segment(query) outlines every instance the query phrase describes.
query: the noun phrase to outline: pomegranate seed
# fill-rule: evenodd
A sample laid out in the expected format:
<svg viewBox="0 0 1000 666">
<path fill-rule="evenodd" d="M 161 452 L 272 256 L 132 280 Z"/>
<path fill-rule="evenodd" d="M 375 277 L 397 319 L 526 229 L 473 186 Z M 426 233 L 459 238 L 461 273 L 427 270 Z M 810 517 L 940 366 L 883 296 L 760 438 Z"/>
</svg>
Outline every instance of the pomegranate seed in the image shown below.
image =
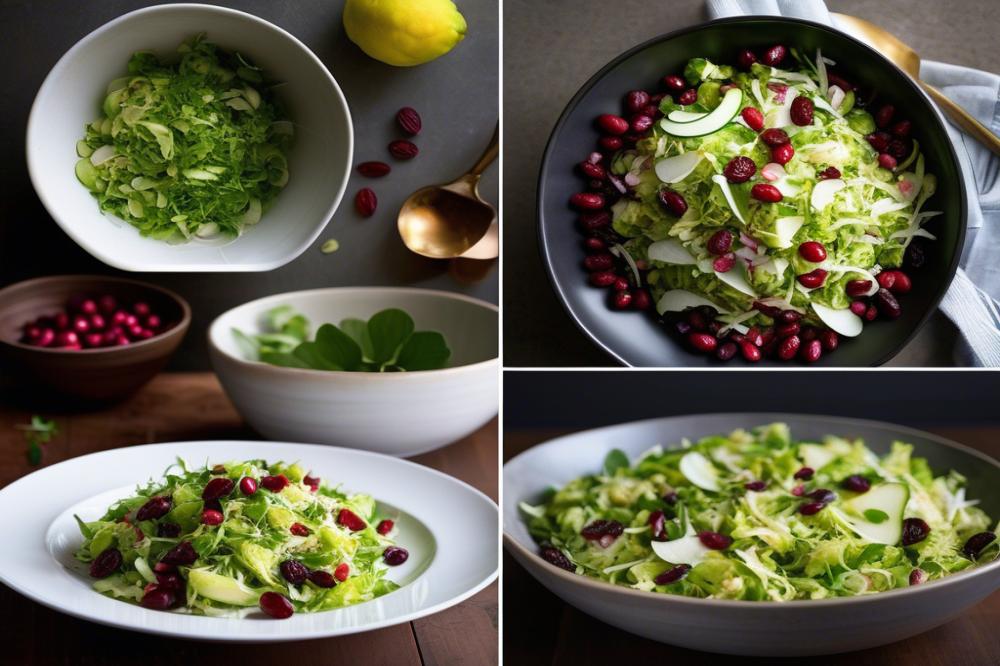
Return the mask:
<svg viewBox="0 0 1000 666">
<path fill-rule="evenodd" d="M 855 301 L 850 304 L 849 308 L 851 312 L 860 317 L 863 317 L 866 313 L 868 306 L 864 301 Z"/>
<path fill-rule="evenodd" d="M 800 356 L 805 362 L 812 363 L 818 361 L 822 355 L 822 347 L 820 342 L 817 338 L 809 341 L 801 347 Z"/>
<path fill-rule="evenodd" d="M 255 494 L 257 491 L 258 484 L 255 480 L 249 477 L 243 477 L 240 481 L 240 489 L 243 495 L 249 496 Z"/>
<path fill-rule="evenodd" d="M 787 53 L 786 47 L 782 45 L 774 45 L 766 50 L 761 57 L 762 64 L 773 67 L 778 65 L 785 57 Z"/>
<path fill-rule="evenodd" d="M 653 118 L 648 115 L 640 113 L 632 116 L 629 122 L 629 126 L 632 132 L 639 134 L 645 133 L 647 131 L 653 126 Z"/>
<path fill-rule="evenodd" d="M 278 474 L 280 475 L 267 476 L 263 477 L 259 484 L 269 491 L 277 493 L 282 491 L 285 487 L 289 485 L 289 480 L 284 474 Z"/>
<path fill-rule="evenodd" d="M 743 119 L 752 130 L 760 132 L 764 126 L 764 117 L 761 111 L 753 107 L 746 107 L 740 112 Z"/>
<path fill-rule="evenodd" d="M 627 112 L 635 114 L 641 112 L 645 106 L 649 105 L 651 100 L 650 96 L 647 92 L 639 90 L 635 90 L 627 93 L 624 99 L 624 107 Z"/>
<path fill-rule="evenodd" d="M 760 136 L 762 141 L 770 147 L 772 148 L 789 143 L 790 140 L 787 134 L 784 130 L 777 128 L 773 128 L 763 131 Z"/>
<path fill-rule="evenodd" d="M 688 335 L 688 342 L 696 349 L 703 352 L 711 352 L 716 349 L 718 342 L 716 337 L 707 333 L 693 332 Z"/>
<path fill-rule="evenodd" d="M 606 287 L 611 285 L 616 281 L 617 277 L 612 271 L 605 271 L 603 272 L 595 272 L 590 274 L 589 280 L 592 285 L 596 287 Z"/>
<path fill-rule="evenodd" d="M 681 93 L 678 98 L 678 103 L 682 105 L 689 105 L 695 103 L 697 100 L 697 93 L 695 89 L 691 88 Z"/>
<path fill-rule="evenodd" d="M 373 190 L 369 188 L 363 188 L 357 192 L 355 199 L 355 207 L 357 212 L 363 217 L 367 218 L 372 216 L 375 212 L 377 208 L 377 197 Z"/>
<path fill-rule="evenodd" d="M 154 610 L 167 610 L 173 607 L 176 603 L 176 596 L 173 591 L 163 586 L 154 585 L 146 590 L 140 601 L 140 605 L 146 608 Z"/>
<path fill-rule="evenodd" d="M 223 514 L 219 511 L 211 509 L 207 509 L 202 512 L 201 521 L 204 525 L 215 526 L 221 524 L 224 520 Z"/>
<path fill-rule="evenodd" d="M 614 309 L 619 310 L 626 310 L 630 308 L 632 303 L 632 296 L 630 292 L 626 290 L 617 290 L 612 294 L 611 304 Z"/>
<path fill-rule="evenodd" d="M 334 576 L 338 581 L 343 582 L 348 578 L 350 569 L 348 563 L 340 563 L 336 568 L 334 572 Z"/>
<path fill-rule="evenodd" d="M 579 168 L 582 173 L 589 178 L 594 179 L 601 180 L 605 179 L 607 173 L 604 167 L 599 164 L 592 163 L 587 161 L 585 161 L 579 164 Z"/>
<path fill-rule="evenodd" d="M 866 139 L 873 148 L 880 153 L 884 152 L 888 149 L 889 143 L 889 138 L 887 134 L 883 132 L 877 132 L 866 136 Z"/>
<path fill-rule="evenodd" d="M 900 305 L 894 295 L 888 289 L 880 288 L 874 297 L 874 301 L 879 313 L 884 315 L 892 319 L 898 318 L 902 314 Z"/>
<path fill-rule="evenodd" d="M 551 546 L 540 549 L 540 555 L 546 562 L 570 572 L 575 572 L 575 567 L 560 549 Z"/>
<path fill-rule="evenodd" d="M 808 126 L 813 123 L 814 111 L 813 103 L 808 97 L 801 96 L 795 98 L 792 102 L 790 109 L 790 116 L 793 123 L 799 126 Z"/>
<path fill-rule="evenodd" d="M 582 213 L 579 219 L 582 227 L 587 231 L 594 231 L 610 224 L 611 220 L 611 216 L 609 212 L 605 210 L 599 210 Z"/>
<path fill-rule="evenodd" d="M 625 277 L 617 276 L 612 284 L 612 288 L 616 291 L 623 291 L 627 290 L 630 286 L 628 281 Z"/>
<path fill-rule="evenodd" d="M 921 584 L 927 580 L 927 574 L 922 570 L 918 568 L 914 568 L 911 572 L 909 576 L 909 583 L 911 586 Z"/>
<path fill-rule="evenodd" d="M 797 279 L 804 287 L 812 289 L 821 287 L 824 283 L 828 274 L 826 270 L 817 268 L 808 273 L 797 276 Z"/>
<path fill-rule="evenodd" d="M 145 321 L 145 325 L 150 329 L 156 329 L 160 328 L 162 322 L 159 316 L 155 315 L 149 315 Z"/>
<path fill-rule="evenodd" d="M 895 111 L 894 106 L 888 104 L 882 106 L 875 114 L 874 118 L 876 126 L 881 129 L 887 127 L 891 121 Z"/>
<path fill-rule="evenodd" d="M 839 336 L 835 331 L 827 330 L 819 334 L 819 340 L 824 350 L 828 352 L 831 352 L 837 349 L 839 345 Z"/>
<path fill-rule="evenodd" d="M 896 169 L 897 165 L 897 161 L 895 157 L 886 153 L 881 153 L 878 157 L 878 163 L 880 167 L 890 170 Z"/>
<path fill-rule="evenodd" d="M 793 496 L 802 496 L 804 493 L 804 485 L 799 484 L 790 491 Z"/>
<path fill-rule="evenodd" d="M 962 551 L 968 559 L 975 560 L 982 551 L 996 539 L 996 535 L 992 532 L 985 531 L 974 535 L 969 538 L 963 546 Z"/>
<path fill-rule="evenodd" d="M 598 145 L 604 150 L 612 153 L 622 149 L 623 147 L 623 142 L 621 138 L 616 136 L 603 136 L 598 141 Z"/>
<path fill-rule="evenodd" d="M 581 210 L 595 210 L 605 208 L 605 201 L 602 195 L 591 193 L 578 193 L 571 196 L 570 200 L 570 204 L 574 207 Z"/>
<path fill-rule="evenodd" d="M 739 345 L 741 353 L 744 359 L 752 363 L 758 362 L 762 356 L 760 348 L 747 340 L 742 341 Z"/>
<path fill-rule="evenodd" d="M 863 318 L 867 321 L 874 321 L 878 316 L 878 310 L 875 305 L 869 305 L 866 310 Z"/>
<path fill-rule="evenodd" d="M 294 585 L 302 585 L 310 574 L 308 568 L 299 561 L 289 559 L 282 562 L 279 567 L 282 576 L 285 580 Z"/>
<path fill-rule="evenodd" d="M 386 163 L 379 161 L 370 161 L 359 164 L 357 167 L 358 172 L 363 176 L 371 178 L 378 178 L 383 177 L 390 173 L 391 167 Z"/>
<path fill-rule="evenodd" d="M 827 252 L 824 245 L 816 241 L 807 241 L 799 245 L 798 251 L 801 257 L 810 262 L 815 263 L 819 263 L 823 261 L 827 258 Z"/>
<path fill-rule="evenodd" d="M 409 554 L 407 550 L 401 547 L 395 546 L 389 546 L 383 553 L 383 559 L 385 563 L 391 566 L 398 566 L 407 561 Z"/>
<path fill-rule="evenodd" d="M 864 493 L 869 491 L 872 483 L 865 477 L 857 474 L 846 477 L 841 483 L 841 487 L 856 493 Z"/>
<path fill-rule="evenodd" d="M 782 165 L 787 164 L 792 158 L 795 152 L 793 147 L 790 143 L 786 143 L 773 148 L 771 152 L 771 158 L 772 162 Z"/>
<path fill-rule="evenodd" d="M 815 472 L 813 468 L 804 466 L 794 473 L 793 477 L 794 479 L 803 480 L 809 480 L 813 477 Z"/>
<path fill-rule="evenodd" d="M 598 117 L 596 122 L 601 131 L 611 135 L 621 135 L 626 133 L 629 129 L 629 124 L 627 120 L 619 116 L 611 114 L 603 114 Z"/>
<path fill-rule="evenodd" d="M 376 530 L 380 535 L 386 535 L 393 529 L 394 525 L 394 521 L 387 519 L 383 520 L 377 525 Z"/>
<path fill-rule="evenodd" d="M 668 585 L 676 582 L 684 578 L 692 568 L 689 564 L 679 564 L 653 578 L 656 585 Z"/>
<path fill-rule="evenodd" d="M 831 179 L 839 179 L 842 175 L 840 171 L 835 166 L 831 166 L 821 171 L 818 175 L 819 180 Z"/>
<path fill-rule="evenodd" d="M 716 347 L 715 354 L 716 358 L 722 361 L 729 361 L 734 357 L 739 350 L 739 346 L 736 342 L 728 341 Z"/>
<path fill-rule="evenodd" d="M 235 482 L 231 479 L 224 477 L 217 477 L 210 480 L 206 485 L 203 491 L 202 496 L 203 500 L 209 500 L 218 499 L 229 495 L 235 489 Z"/>
<path fill-rule="evenodd" d="M 729 253 L 717 258 L 713 262 L 713 269 L 718 272 L 723 273 L 730 271 L 736 265 L 736 258 L 734 253 Z"/>
<path fill-rule="evenodd" d="M 674 92 L 680 92 L 684 90 L 686 86 L 685 80 L 680 75 L 666 75 L 662 81 L 666 88 Z"/>
<path fill-rule="evenodd" d="M 730 183 L 743 183 L 750 179 L 757 171 L 755 162 L 748 157 L 742 156 L 738 156 L 729 161 L 722 172 Z"/>
<path fill-rule="evenodd" d="M 760 480 L 755 481 L 744 484 L 744 488 L 751 491 L 755 492 L 759 492 L 764 490 L 767 486 L 766 481 Z"/>
<path fill-rule="evenodd" d="M 891 127 L 890 132 L 895 136 L 901 138 L 907 138 L 910 134 L 912 127 L 912 123 L 908 120 L 903 120 L 896 123 Z"/>
<path fill-rule="evenodd" d="M 419 151 L 418 147 L 410 141 L 406 140 L 394 140 L 388 144 L 388 151 L 395 159 L 402 160 L 409 160 L 418 155 Z"/>
<path fill-rule="evenodd" d="M 179 524 L 167 522 L 165 523 L 162 522 L 157 524 L 157 537 L 176 538 L 181 535 L 181 528 Z"/>
<path fill-rule="evenodd" d="M 90 566 L 89 571 L 90 576 L 96 578 L 105 578 L 119 569 L 123 561 L 122 553 L 116 548 L 110 547 L 102 551 L 93 561 Z"/>
<path fill-rule="evenodd" d="M 585 269 L 591 272 L 598 271 L 606 271 L 611 270 L 614 266 L 614 257 L 610 254 L 605 253 L 603 254 L 596 254 L 585 257 L 583 264 Z"/>
<path fill-rule="evenodd" d="M 359 531 L 365 529 L 366 525 L 363 519 L 350 510 L 345 508 L 343 508 L 338 512 L 337 523 L 346 527 L 352 531 Z"/>
<path fill-rule="evenodd" d="M 823 509 L 827 505 L 822 502 L 809 502 L 801 505 L 798 510 L 803 515 L 808 515 L 806 516 L 814 515 Z"/>
<path fill-rule="evenodd" d="M 717 255 L 723 255 L 730 252 L 734 238 L 734 234 L 730 231 L 725 229 L 721 229 L 713 234 L 710 238 L 707 244 L 707 248 L 710 253 Z"/>
<path fill-rule="evenodd" d="M 773 329 L 776 335 L 780 340 L 791 336 L 797 336 L 801 329 L 801 325 L 795 321 L 791 323 L 784 323 L 777 326 Z"/>
<path fill-rule="evenodd" d="M 801 344 L 801 341 L 798 335 L 792 335 L 782 339 L 778 344 L 777 349 L 777 354 L 780 359 L 786 361 L 792 360 L 798 352 Z"/>
<path fill-rule="evenodd" d="M 901 543 L 905 546 L 909 546 L 920 542 L 926 539 L 931 530 L 930 526 L 923 520 L 919 518 L 908 518 L 903 520 Z"/>
<path fill-rule="evenodd" d="M 750 49 L 743 49 L 737 56 L 737 63 L 740 68 L 745 71 L 749 71 L 752 65 L 757 62 L 757 57 Z"/>
<path fill-rule="evenodd" d="M 769 184 L 756 184 L 751 189 L 751 196 L 760 201 L 768 203 L 775 203 L 782 200 L 781 192 L 774 186 Z"/>
<path fill-rule="evenodd" d="M 403 131 L 412 136 L 416 136 L 422 130 L 422 121 L 420 116 L 417 111 L 410 107 L 403 107 L 397 112 L 396 117 L 397 122 Z"/>
<path fill-rule="evenodd" d="M 326 571 L 318 570 L 317 571 L 313 571 L 308 574 L 308 580 L 319 587 L 324 588 L 333 588 L 336 584 L 336 580 L 333 575 Z"/>
<path fill-rule="evenodd" d="M 637 289 L 632 291 L 632 305 L 634 309 L 642 311 L 649 310 L 652 306 L 652 300 L 649 292 L 645 289 Z"/>
<path fill-rule="evenodd" d="M 852 280 L 847 282 L 845 289 L 847 295 L 853 298 L 866 295 L 871 288 L 872 284 L 871 280 Z"/>
<path fill-rule="evenodd" d="M 262 611 L 271 617 L 277 619 L 285 619 L 294 614 L 294 607 L 288 599 L 279 593 L 269 591 L 262 594 L 259 600 L 259 605 Z"/>
<path fill-rule="evenodd" d="M 167 496 L 158 496 L 150 499 L 138 509 L 135 515 L 136 521 L 154 520 L 158 519 L 165 515 L 171 510 L 172 504 L 171 498 Z"/>
<path fill-rule="evenodd" d="M 302 524 L 297 522 L 292 524 L 289 530 L 291 534 L 304 537 L 309 536 L 310 532 L 309 528 Z"/>
<path fill-rule="evenodd" d="M 704 546 L 713 550 L 723 550 L 729 547 L 733 541 L 731 537 L 715 532 L 708 531 L 698 532 L 699 539 Z"/>
<path fill-rule="evenodd" d="M 682 195 L 672 190 L 666 189 L 661 189 L 658 194 L 659 201 L 670 214 L 676 217 L 682 217 L 688 208 L 686 201 Z"/>
</svg>

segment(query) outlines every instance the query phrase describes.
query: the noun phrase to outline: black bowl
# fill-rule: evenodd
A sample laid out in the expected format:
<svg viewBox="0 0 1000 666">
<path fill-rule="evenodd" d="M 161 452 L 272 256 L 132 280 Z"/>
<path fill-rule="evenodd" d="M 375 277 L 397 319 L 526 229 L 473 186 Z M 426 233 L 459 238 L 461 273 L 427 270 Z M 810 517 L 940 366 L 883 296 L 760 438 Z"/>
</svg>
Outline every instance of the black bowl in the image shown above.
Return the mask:
<svg viewBox="0 0 1000 666">
<path fill-rule="evenodd" d="M 773 17 L 741 17 L 714 21 L 658 37 L 620 55 L 591 78 L 571 100 L 553 130 L 542 161 L 538 191 L 539 243 L 551 281 L 573 321 L 600 347 L 622 364 L 634 366 L 722 366 L 712 357 L 691 352 L 650 313 L 612 311 L 608 305 L 608 290 L 591 287 L 581 264 L 584 254 L 576 214 L 568 205 L 569 197 L 585 185 L 573 167 L 595 149 L 594 118 L 602 113 L 619 113 L 622 96 L 631 89 L 659 90 L 658 82 L 665 74 L 681 72 L 688 58 L 702 56 L 721 63 L 734 63 L 738 49 L 751 48 L 757 52 L 779 42 L 804 53 L 815 53 L 817 48 L 837 63 L 836 70 L 865 91 L 878 91 L 878 100 L 893 103 L 913 124 L 913 133 L 925 156 L 928 172 L 938 176 L 937 190 L 925 209 L 944 211 L 928 227 L 938 238 L 927 245 L 927 264 L 913 275 L 913 291 L 900 298 L 903 314 L 895 321 L 876 321 L 855 339 L 842 338 L 839 350 L 823 356 L 816 366 L 866 366 L 882 364 L 894 356 L 913 336 L 937 306 L 955 275 L 964 241 L 967 215 L 964 182 L 941 115 L 916 83 L 872 48 L 830 27 L 796 19 Z M 782 362 L 765 360 L 756 365 L 777 365 Z M 747 365 L 741 358 L 728 363 Z"/>
</svg>

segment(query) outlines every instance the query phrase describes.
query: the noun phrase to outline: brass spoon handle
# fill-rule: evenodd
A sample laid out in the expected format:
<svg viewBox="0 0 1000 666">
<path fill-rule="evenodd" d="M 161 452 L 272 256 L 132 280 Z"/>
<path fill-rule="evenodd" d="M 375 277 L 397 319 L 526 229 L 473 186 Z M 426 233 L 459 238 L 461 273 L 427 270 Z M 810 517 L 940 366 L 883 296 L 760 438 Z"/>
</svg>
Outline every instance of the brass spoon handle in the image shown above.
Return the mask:
<svg viewBox="0 0 1000 666">
<path fill-rule="evenodd" d="M 964 130 L 990 149 L 995 155 L 1000 155 L 1000 138 L 992 132 L 971 115 L 933 86 L 923 81 L 918 81 L 922 87 L 952 120 Z"/>
<path fill-rule="evenodd" d="M 499 122 L 496 127 L 490 143 L 482 155 L 467 175 L 472 176 L 478 179 L 485 170 L 497 157 L 499 153 Z"/>
</svg>

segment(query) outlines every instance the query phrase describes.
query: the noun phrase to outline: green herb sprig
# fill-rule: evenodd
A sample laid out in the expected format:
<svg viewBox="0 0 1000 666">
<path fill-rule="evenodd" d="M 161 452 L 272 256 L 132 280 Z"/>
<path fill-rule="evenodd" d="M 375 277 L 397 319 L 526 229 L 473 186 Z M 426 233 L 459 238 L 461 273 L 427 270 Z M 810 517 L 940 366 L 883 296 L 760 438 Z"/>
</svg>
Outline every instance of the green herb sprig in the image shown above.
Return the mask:
<svg viewBox="0 0 1000 666">
<path fill-rule="evenodd" d="M 33 414 L 30 424 L 14 426 L 18 429 L 23 431 L 27 444 L 26 457 L 31 465 L 36 466 L 40 464 L 43 456 L 42 444 L 47 444 L 59 431 L 54 420 L 47 420 L 40 416 Z"/>
</svg>

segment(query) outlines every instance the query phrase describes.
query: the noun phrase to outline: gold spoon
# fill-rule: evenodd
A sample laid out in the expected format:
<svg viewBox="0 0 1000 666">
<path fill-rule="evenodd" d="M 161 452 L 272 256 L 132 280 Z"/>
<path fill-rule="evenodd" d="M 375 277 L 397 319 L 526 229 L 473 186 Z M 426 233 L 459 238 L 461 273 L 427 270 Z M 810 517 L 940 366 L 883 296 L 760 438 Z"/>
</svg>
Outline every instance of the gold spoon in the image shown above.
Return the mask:
<svg viewBox="0 0 1000 666">
<path fill-rule="evenodd" d="M 499 235 L 496 209 L 480 197 L 478 187 L 482 173 L 499 155 L 499 126 L 498 124 L 489 146 L 469 172 L 453 182 L 445 185 L 425 187 L 413 193 L 404 203 L 398 215 L 398 229 L 405 246 L 419 255 L 436 259 L 462 258 L 483 260 L 496 258 L 499 254 Z"/>
<path fill-rule="evenodd" d="M 865 20 L 844 14 L 832 13 L 844 28 L 855 37 L 869 45 L 895 64 L 918 83 L 951 119 L 965 131 L 985 145 L 995 154 L 1000 155 L 1000 137 L 994 134 L 971 115 L 947 97 L 938 89 L 919 79 L 920 58 L 914 50 L 887 31 Z"/>
</svg>

